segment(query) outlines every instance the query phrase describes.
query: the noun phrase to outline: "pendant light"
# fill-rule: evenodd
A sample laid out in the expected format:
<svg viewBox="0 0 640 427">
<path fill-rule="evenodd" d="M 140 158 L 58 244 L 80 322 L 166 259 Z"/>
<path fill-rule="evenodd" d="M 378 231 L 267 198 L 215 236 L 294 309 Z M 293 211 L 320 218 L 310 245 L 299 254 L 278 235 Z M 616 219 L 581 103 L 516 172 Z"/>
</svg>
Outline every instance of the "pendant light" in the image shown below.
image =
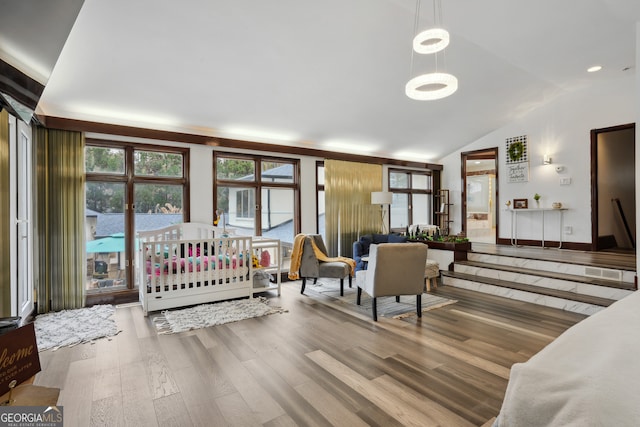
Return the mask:
<svg viewBox="0 0 640 427">
<path fill-rule="evenodd" d="M 438 27 L 425 30 L 417 34 L 417 29 L 419 23 L 421 0 L 416 0 L 416 9 L 414 25 L 414 34 L 416 34 L 413 40 L 410 73 L 413 74 L 413 65 L 414 53 L 423 54 L 433 54 L 435 57 L 436 68 L 435 72 L 423 74 L 410 79 L 405 86 L 405 92 L 408 97 L 415 100 L 435 100 L 444 98 L 454 93 L 458 88 L 458 81 L 456 77 L 450 74 L 438 71 L 438 53 L 443 51 L 449 44 L 450 39 L 449 34 L 445 29 Z M 434 18 L 435 25 L 441 25 L 442 19 L 441 15 L 442 13 L 441 0 L 433 0 Z"/>
</svg>

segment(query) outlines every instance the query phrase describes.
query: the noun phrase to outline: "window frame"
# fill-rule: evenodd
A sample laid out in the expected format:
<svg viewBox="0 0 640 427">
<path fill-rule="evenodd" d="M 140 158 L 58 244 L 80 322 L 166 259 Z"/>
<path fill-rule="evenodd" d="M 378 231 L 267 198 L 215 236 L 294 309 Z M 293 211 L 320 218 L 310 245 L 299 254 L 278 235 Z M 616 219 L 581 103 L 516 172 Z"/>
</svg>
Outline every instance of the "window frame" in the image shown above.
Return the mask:
<svg viewBox="0 0 640 427">
<path fill-rule="evenodd" d="M 434 214 L 434 196 L 435 192 L 434 188 L 436 178 L 432 170 L 420 170 L 397 168 L 389 168 L 387 172 L 388 191 L 397 194 L 407 194 L 408 198 L 407 213 L 407 225 L 415 224 L 413 204 L 415 195 L 427 195 L 430 199 L 431 203 L 427 215 L 428 218 L 432 223 Z M 393 173 L 400 173 L 408 175 L 407 184 L 407 188 L 393 187 L 391 177 Z M 413 189 L 413 176 L 415 175 L 427 176 L 427 189 Z M 392 213 L 390 208 L 389 222 L 392 223 Z"/>
<path fill-rule="evenodd" d="M 262 214 L 257 214 L 257 212 L 262 212 L 262 190 L 272 188 L 289 189 L 293 190 L 293 197 L 294 201 L 293 212 L 293 231 L 294 236 L 300 232 L 300 159 L 267 156 L 219 151 L 213 151 L 213 213 L 219 208 L 217 195 L 219 187 L 240 188 L 246 189 L 251 187 L 254 191 L 254 215 L 252 219 L 254 220 L 254 235 L 258 236 L 262 236 Z M 222 179 L 218 178 L 217 169 L 217 162 L 219 158 L 254 161 L 254 180 Z M 293 168 L 292 175 L 292 182 L 262 181 L 262 166 L 263 162 L 273 162 L 291 164 Z"/>
<path fill-rule="evenodd" d="M 87 138 L 85 142 L 85 149 L 93 147 L 124 150 L 124 172 L 85 172 L 85 182 L 121 183 L 125 185 L 124 230 L 128 240 L 126 247 L 125 256 L 127 267 L 126 276 L 127 288 L 123 291 L 116 291 L 111 293 L 116 299 L 115 295 L 122 293 L 137 295 L 135 276 L 135 261 L 136 255 L 130 248 L 135 235 L 135 211 L 134 188 L 136 184 L 177 185 L 183 187 L 182 202 L 183 222 L 190 222 L 190 179 L 189 158 L 190 152 L 189 148 L 134 143 L 125 141 L 118 141 L 94 139 Z M 142 175 L 135 175 L 135 158 L 134 153 L 137 151 L 147 151 L 176 154 L 182 155 L 182 177 L 173 177 Z M 86 289 L 87 295 L 87 300 L 90 301 L 92 295 L 98 298 L 103 298 L 105 294 L 101 292 L 93 292 Z"/>
</svg>

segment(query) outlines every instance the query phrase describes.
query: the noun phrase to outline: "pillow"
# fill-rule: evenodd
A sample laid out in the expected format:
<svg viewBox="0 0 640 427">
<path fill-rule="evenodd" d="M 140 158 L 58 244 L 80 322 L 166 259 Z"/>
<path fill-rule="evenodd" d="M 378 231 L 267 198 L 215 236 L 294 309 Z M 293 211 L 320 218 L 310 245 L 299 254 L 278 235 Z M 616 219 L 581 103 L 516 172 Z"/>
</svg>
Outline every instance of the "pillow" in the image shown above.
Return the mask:
<svg viewBox="0 0 640 427">
<path fill-rule="evenodd" d="M 366 235 L 360 237 L 359 242 L 361 244 L 362 248 L 362 254 L 367 254 L 369 253 L 369 249 L 372 242 L 372 240 L 370 236 Z"/>
<path fill-rule="evenodd" d="M 373 243 L 377 244 L 382 243 L 388 243 L 388 239 L 389 235 L 387 234 L 373 234 Z"/>
<path fill-rule="evenodd" d="M 405 236 L 398 235 L 394 234 L 390 234 L 388 237 L 388 243 L 403 243 L 407 242 L 407 237 Z"/>
</svg>

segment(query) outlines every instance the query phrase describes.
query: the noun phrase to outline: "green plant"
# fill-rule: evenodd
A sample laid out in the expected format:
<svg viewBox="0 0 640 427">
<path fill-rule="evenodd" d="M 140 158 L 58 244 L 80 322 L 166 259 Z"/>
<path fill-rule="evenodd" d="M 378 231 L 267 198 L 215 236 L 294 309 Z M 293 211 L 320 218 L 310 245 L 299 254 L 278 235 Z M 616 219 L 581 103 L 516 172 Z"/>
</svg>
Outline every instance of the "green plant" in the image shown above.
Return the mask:
<svg viewBox="0 0 640 427">
<path fill-rule="evenodd" d="M 540 201 L 538 200 L 542 197 L 537 193 L 535 193 L 533 197 L 535 201 Z"/>
<path fill-rule="evenodd" d="M 468 242 L 469 240 L 468 238 L 459 236 L 437 236 L 439 237 L 428 236 L 423 240 L 438 242 L 462 243 Z"/>
</svg>

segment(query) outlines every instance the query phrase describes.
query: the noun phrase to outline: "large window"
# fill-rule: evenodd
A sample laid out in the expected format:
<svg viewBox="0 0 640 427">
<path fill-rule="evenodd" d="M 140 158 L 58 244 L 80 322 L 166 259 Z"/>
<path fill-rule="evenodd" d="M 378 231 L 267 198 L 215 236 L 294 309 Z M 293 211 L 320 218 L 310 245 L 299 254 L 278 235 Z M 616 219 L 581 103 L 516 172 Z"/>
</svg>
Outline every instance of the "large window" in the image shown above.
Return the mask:
<svg viewBox="0 0 640 427">
<path fill-rule="evenodd" d="M 427 171 L 418 171 L 394 169 L 389 169 L 389 191 L 393 193 L 393 197 L 392 204 L 390 208 L 390 220 L 392 229 L 402 229 L 412 224 L 431 224 L 433 215 L 432 198 L 433 182 L 431 172 Z"/>
<path fill-rule="evenodd" d="M 144 146 L 123 143 L 88 140 L 85 148 L 86 196 L 86 226 L 87 268 L 86 287 L 88 294 L 103 293 L 133 289 L 136 285 L 133 266 L 136 255 L 135 232 L 156 229 L 188 220 L 185 202 L 188 192 L 188 150 L 166 147 Z"/>
<path fill-rule="evenodd" d="M 214 208 L 220 215 L 218 226 L 231 228 L 238 235 L 256 235 L 280 239 L 286 252 L 286 248 L 292 246 L 294 237 L 299 231 L 299 164 L 297 160 L 264 157 L 214 152 L 215 196 Z"/>
</svg>

